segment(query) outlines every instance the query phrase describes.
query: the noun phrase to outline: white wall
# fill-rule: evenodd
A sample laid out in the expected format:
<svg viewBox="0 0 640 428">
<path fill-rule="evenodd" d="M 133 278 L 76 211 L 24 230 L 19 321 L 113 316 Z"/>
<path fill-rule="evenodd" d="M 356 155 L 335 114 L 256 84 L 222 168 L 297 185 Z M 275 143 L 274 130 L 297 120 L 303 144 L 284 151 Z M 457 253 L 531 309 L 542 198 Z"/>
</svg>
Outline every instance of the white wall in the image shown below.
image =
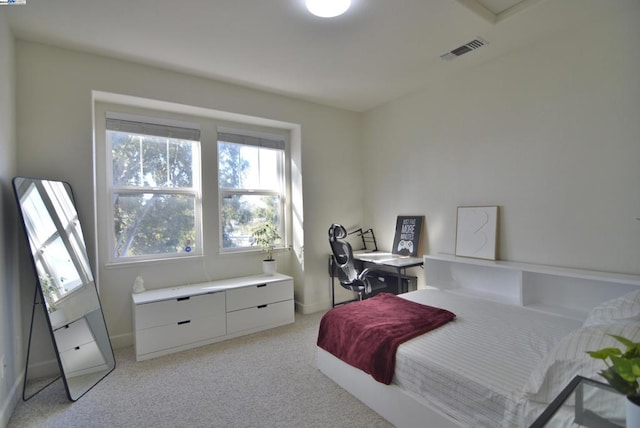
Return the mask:
<svg viewBox="0 0 640 428">
<path fill-rule="evenodd" d="M 363 171 L 367 192 L 363 221 L 376 227 L 382 243 L 391 244 L 395 217 L 400 214 L 425 214 L 428 239 L 424 253 L 454 253 L 455 247 L 456 207 L 466 205 L 500 205 L 499 254 L 500 259 L 640 274 L 640 199 L 640 49 L 640 3 L 636 2 L 625 14 L 609 16 L 580 28 L 569 29 L 523 49 L 490 62 L 369 112 L 364 117 L 363 132 L 367 164 L 381 167 Z"/>
<path fill-rule="evenodd" d="M 296 271 L 294 258 L 299 254 L 287 253 L 278 257 L 289 258 L 290 269 L 296 274 L 295 297 L 298 310 L 306 312 L 327 308 L 330 302 L 326 265 L 329 250 L 326 232 L 331 222 L 340 221 L 358 224 L 361 216 L 361 180 L 358 149 L 360 122 L 357 114 L 214 81 L 130 63 L 18 40 L 16 44 L 19 98 L 17 104 L 19 144 L 18 151 L 18 171 L 20 175 L 44 177 L 69 181 L 73 187 L 91 256 L 95 253 L 92 170 L 92 91 L 121 94 L 229 112 L 298 124 L 301 128 L 302 181 L 304 200 L 304 261 Z M 104 268 L 104 260 L 99 261 L 98 285 L 110 334 L 123 344 L 130 343 L 131 321 L 130 293 L 135 276 L 143 275 L 147 289 L 175 284 L 261 273 L 261 254 L 220 257 L 210 253 L 203 264 L 173 263 L 117 268 Z M 205 227 L 218 227 L 205 219 Z M 345 171 L 337 175 L 331 171 Z"/>
<path fill-rule="evenodd" d="M 5 375 L 0 377 L 0 426 L 6 426 L 19 396 L 20 386 L 20 375 L 24 363 L 21 345 L 20 313 L 20 299 L 16 252 L 18 223 L 11 181 L 16 171 L 15 95 L 14 52 L 14 43 L 3 12 L 0 7 L 0 370 Z M 4 356 L 4 367 L 1 365 Z"/>
</svg>

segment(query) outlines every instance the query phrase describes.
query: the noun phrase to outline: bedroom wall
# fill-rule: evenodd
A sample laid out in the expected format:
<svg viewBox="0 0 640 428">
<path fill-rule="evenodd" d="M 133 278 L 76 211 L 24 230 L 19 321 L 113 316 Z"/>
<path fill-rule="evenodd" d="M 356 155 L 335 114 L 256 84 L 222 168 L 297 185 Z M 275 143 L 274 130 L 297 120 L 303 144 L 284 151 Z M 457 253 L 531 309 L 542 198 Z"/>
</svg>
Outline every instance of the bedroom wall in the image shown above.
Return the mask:
<svg viewBox="0 0 640 428">
<path fill-rule="evenodd" d="M 15 206 L 11 182 L 16 170 L 16 152 L 14 46 L 13 39 L 3 11 L 0 7 L 0 372 L 0 426 L 6 426 L 19 396 L 20 378 L 23 362 L 20 334 L 20 304 L 18 288 L 19 284 L 16 267 L 17 226 Z"/>
<path fill-rule="evenodd" d="M 18 79 L 18 171 L 20 175 L 44 177 L 69 181 L 74 189 L 91 256 L 95 256 L 94 209 L 92 162 L 92 91 L 101 91 L 247 115 L 298 124 L 301 128 L 302 181 L 304 200 L 304 246 L 301 254 L 285 253 L 278 256 L 283 265 L 295 266 L 281 273 L 296 273 L 295 296 L 298 311 L 311 312 L 328 307 L 330 301 L 326 270 L 328 250 L 327 229 L 332 222 L 342 221 L 348 224 L 359 224 L 361 217 L 361 181 L 359 161 L 359 115 L 281 96 L 174 72 L 64 49 L 18 40 L 16 44 Z M 178 284 L 260 273 L 262 254 L 223 256 L 210 252 L 204 262 L 191 262 L 104 268 L 103 260 L 99 260 L 98 283 L 109 331 L 116 344 L 131 344 L 131 310 L 130 295 L 133 282 L 137 275 L 143 275 L 147 289 Z M 303 256 L 302 265 L 295 265 L 297 256 Z M 28 265 L 23 275 L 33 275 Z M 209 243 L 208 248 L 217 248 L 217 243 Z M 341 174 L 332 174 L 332 170 L 341 170 Z M 335 188 L 349 190 L 336 193 Z"/>
<path fill-rule="evenodd" d="M 386 173 L 364 169 L 367 191 L 363 222 L 374 226 L 383 244 L 391 245 L 396 215 L 401 214 L 425 214 L 428 238 L 424 247 L 425 253 L 455 253 L 456 207 L 466 205 L 500 205 L 498 255 L 500 259 L 640 274 L 640 195 L 640 51 L 636 48 L 640 35 L 640 3 L 634 2 L 626 10 L 557 34 L 549 34 L 545 40 L 460 74 L 450 76 L 447 80 L 368 112 L 363 119 L 364 164 L 381 166 Z"/>
</svg>

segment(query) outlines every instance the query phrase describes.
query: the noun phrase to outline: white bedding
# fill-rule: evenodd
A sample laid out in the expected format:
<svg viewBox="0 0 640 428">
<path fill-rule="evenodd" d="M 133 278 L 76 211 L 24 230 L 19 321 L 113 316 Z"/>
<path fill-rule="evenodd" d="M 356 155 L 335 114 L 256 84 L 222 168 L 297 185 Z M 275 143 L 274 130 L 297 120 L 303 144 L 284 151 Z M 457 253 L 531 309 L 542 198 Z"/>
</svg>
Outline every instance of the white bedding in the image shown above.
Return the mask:
<svg viewBox="0 0 640 428">
<path fill-rule="evenodd" d="M 394 384 L 423 397 L 463 425 L 492 427 L 512 426 L 516 419 L 516 402 L 536 365 L 560 339 L 581 326 L 580 321 L 550 315 L 519 307 L 475 299 L 439 290 L 427 289 L 400 295 L 406 299 L 452 311 L 457 315 L 455 320 L 442 327 L 402 344 L 397 351 Z"/>
</svg>

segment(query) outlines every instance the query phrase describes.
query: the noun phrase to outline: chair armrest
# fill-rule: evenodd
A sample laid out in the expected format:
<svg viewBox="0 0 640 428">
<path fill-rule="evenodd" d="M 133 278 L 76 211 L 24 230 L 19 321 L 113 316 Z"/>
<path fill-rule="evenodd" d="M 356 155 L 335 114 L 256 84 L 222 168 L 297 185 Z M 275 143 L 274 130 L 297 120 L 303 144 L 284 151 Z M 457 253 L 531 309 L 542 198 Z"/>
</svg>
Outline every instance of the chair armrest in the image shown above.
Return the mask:
<svg viewBox="0 0 640 428">
<path fill-rule="evenodd" d="M 369 281 L 370 274 L 371 270 L 370 268 L 364 268 L 359 274 L 357 278 L 360 282 L 361 281 L 365 288 L 365 294 L 371 294 L 372 291 L 372 287 Z"/>
</svg>

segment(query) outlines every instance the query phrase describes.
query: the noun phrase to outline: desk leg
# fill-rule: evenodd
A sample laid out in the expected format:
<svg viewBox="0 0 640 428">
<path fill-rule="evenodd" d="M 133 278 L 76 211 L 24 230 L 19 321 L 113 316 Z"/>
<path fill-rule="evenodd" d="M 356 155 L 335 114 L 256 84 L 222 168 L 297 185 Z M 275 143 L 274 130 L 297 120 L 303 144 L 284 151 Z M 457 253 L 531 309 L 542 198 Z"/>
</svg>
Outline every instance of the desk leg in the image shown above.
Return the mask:
<svg viewBox="0 0 640 428">
<path fill-rule="evenodd" d="M 402 276 L 406 275 L 406 268 L 401 267 L 397 267 L 396 269 L 397 277 L 397 286 L 398 294 L 400 294 L 408 292 L 408 288 L 409 284 L 407 280 L 406 287 L 403 285 Z"/>
<path fill-rule="evenodd" d="M 335 290 L 334 286 L 335 286 L 334 280 L 333 269 L 333 258 L 330 256 L 328 259 L 328 264 L 329 280 L 331 295 L 331 300 L 332 308 L 335 307 Z"/>
<path fill-rule="evenodd" d="M 584 398 L 583 385 L 581 382 L 577 387 L 575 391 L 575 423 L 582 425 L 584 421 L 584 406 L 583 402 Z"/>
</svg>

